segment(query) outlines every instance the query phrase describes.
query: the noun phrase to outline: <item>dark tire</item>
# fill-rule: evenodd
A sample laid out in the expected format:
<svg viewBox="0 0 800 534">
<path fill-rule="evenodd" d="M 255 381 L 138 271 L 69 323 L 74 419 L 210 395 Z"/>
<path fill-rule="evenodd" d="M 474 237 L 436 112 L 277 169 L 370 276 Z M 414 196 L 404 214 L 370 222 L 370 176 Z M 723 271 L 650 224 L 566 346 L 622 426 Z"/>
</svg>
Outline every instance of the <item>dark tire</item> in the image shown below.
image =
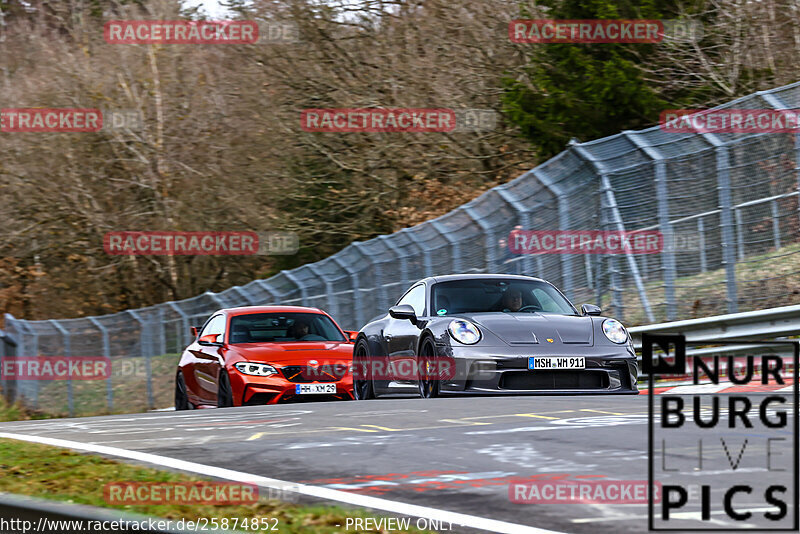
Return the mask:
<svg viewBox="0 0 800 534">
<path fill-rule="evenodd" d="M 176 377 L 175 390 L 175 411 L 191 410 L 192 406 L 189 402 L 184 378 L 181 372 L 178 372 Z"/>
<path fill-rule="evenodd" d="M 426 338 L 423 342 L 421 346 L 419 362 L 419 370 L 420 374 L 418 382 L 419 386 L 420 394 L 422 398 L 436 398 L 440 396 L 440 390 L 441 380 L 438 374 L 437 360 L 434 342 L 430 338 Z"/>
<path fill-rule="evenodd" d="M 359 369 L 359 363 L 367 361 L 368 353 L 368 346 L 366 341 L 362 337 L 357 343 L 353 355 L 354 372 L 353 387 L 353 392 L 355 400 L 368 400 L 376 398 L 374 389 L 374 385 L 370 375 L 368 365 L 364 364 Z M 356 375 L 364 377 L 357 380 Z"/>
<path fill-rule="evenodd" d="M 235 404 L 233 402 L 232 391 L 228 375 L 225 370 L 221 370 L 220 373 L 218 383 L 218 388 L 217 407 L 220 408 L 231 407 Z"/>
</svg>

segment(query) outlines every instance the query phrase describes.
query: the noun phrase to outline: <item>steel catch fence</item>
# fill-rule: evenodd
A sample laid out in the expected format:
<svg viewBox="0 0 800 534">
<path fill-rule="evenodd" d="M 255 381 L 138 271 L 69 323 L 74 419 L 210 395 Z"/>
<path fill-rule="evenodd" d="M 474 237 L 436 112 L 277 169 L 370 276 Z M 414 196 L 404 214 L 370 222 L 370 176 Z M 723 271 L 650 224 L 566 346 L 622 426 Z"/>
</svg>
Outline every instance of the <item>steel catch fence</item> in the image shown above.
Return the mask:
<svg viewBox="0 0 800 534">
<path fill-rule="evenodd" d="M 247 305 L 290 304 L 322 308 L 335 317 L 345 329 L 356 329 L 386 310 L 412 282 L 426 276 L 453 273 L 517 273 L 542 277 L 558 285 L 575 303 L 591 302 L 602 306 L 606 313 L 633 325 L 737 312 L 800 303 L 800 167 L 800 133 L 671 133 L 655 127 L 583 143 L 574 142 L 557 156 L 443 216 L 396 233 L 354 243 L 327 259 L 222 291 L 105 316 L 60 320 L 24 320 L 5 315 L 5 328 L 16 343 L 17 356 L 105 356 L 113 362 L 113 373 L 102 385 L 66 382 L 58 385 L 21 379 L 16 385 L 15 396 L 36 407 L 43 393 L 61 410 L 76 414 L 76 408 L 114 410 L 171 405 L 171 387 L 177 355 L 191 339 L 190 326 L 200 324 L 218 308 Z M 516 228 L 528 230 L 659 230 L 669 245 L 659 254 L 511 254 L 508 244 L 509 233 Z M 800 82 L 777 89 L 756 93 L 719 107 L 736 109 L 800 109 Z M 682 239 L 693 246 L 677 246 Z"/>
</svg>

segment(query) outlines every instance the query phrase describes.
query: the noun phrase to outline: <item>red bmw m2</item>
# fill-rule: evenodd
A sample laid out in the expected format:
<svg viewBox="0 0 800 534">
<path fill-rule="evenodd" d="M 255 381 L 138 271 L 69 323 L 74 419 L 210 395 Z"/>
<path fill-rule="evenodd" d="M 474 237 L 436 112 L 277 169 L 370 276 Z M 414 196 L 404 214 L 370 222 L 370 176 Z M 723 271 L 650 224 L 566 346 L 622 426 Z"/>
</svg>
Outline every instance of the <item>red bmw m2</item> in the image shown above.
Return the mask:
<svg viewBox="0 0 800 534">
<path fill-rule="evenodd" d="M 352 355 L 356 332 L 345 331 L 325 312 L 315 308 L 288 306 L 250 306 L 219 310 L 211 316 L 201 328 L 191 327 L 195 339 L 183 352 L 177 369 L 175 385 L 175 410 L 327 400 L 353 400 Z"/>
</svg>

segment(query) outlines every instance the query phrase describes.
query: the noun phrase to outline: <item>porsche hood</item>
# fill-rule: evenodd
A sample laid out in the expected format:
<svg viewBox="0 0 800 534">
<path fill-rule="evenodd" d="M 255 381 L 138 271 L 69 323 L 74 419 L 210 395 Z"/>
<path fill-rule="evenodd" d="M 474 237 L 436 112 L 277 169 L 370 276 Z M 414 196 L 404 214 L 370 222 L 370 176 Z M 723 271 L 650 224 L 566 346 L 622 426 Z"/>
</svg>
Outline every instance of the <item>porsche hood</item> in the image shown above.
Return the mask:
<svg viewBox="0 0 800 534">
<path fill-rule="evenodd" d="M 512 345 L 521 345 L 536 344 L 545 345 L 552 343 L 589 346 L 593 345 L 593 326 L 592 317 L 586 316 L 571 316 L 551 314 L 527 313 L 477 313 L 475 314 L 458 314 L 473 322 L 480 328 L 490 332 L 502 341 Z"/>
</svg>

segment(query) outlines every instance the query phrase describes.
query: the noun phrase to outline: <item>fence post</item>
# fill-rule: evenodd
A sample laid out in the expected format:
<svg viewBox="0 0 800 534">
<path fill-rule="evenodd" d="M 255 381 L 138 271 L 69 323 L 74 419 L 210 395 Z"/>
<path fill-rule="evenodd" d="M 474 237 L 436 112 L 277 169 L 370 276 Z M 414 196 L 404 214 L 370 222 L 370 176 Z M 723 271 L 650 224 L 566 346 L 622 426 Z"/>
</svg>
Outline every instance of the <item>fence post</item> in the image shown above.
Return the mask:
<svg viewBox="0 0 800 534">
<path fill-rule="evenodd" d="M 0 330 L 0 369 L 2 368 L 3 362 L 6 357 L 14 357 L 16 354 L 17 343 L 9 334 Z M 16 399 L 16 383 L 7 379 L 5 373 L 0 373 L 3 395 L 9 404 L 13 404 Z M 6 314 L 6 325 L 10 324 L 9 320 L 10 314 Z"/>
<path fill-rule="evenodd" d="M 152 383 L 152 372 L 150 352 L 146 346 L 146 330 L 144 321 L 137 310 L 127 310 L 127 313 L 131 315 L 140 325 L 140 350 L 141 356 L 145 358 L 146 378 L 146 384 L 147 400 L 149 409 L 153 409 L 155 406 Z"/>
<path fill-rule="evenodd" d="M 181 332 L 177 338 L 179 345 L 183 339 L 182 345 L 187 345 L 193 341 L 190 337 L 190 327 L 187 314 L 173 301 L 169 301 L 167 304 L 175 310 L 181 318 L 182 327 Z M 180 346 L 177 349 L 180 353 L 183 347 Z"/>
<path fill-rule="evenodd" d="M 433 228 L 443 236 L 450 246 L 452 259 L 453 271 L 455 273 L 461 273 L 463 270 L 460 243 L 451 233 L 442 229 L 438 220 L 433 220 L 429 222 Z"/>
<path fill-rule="evenodd" d="M 57 320 L 49 320 L 48 322 L 53 325 L 55 329 L 57 329 L 62 336 L 64 351 L 64 356 L 71 358 L 70 341 L 70 334 Z M 74 407 L 74 401 L 72 381 L 68 373 L 66 381 L 67 381 L 67 388 L 68 406 L 69 416 L 73 418 L 75 414 Z"/>
<path fill-rule="evenodd" d="M 338 307 L 335 300 L 333 284 L 329 276 L 323 273 L 315 263 L 305 265 L 318 279 L 322 280 L 325 286 L 327 305 L 327 313 L 334 317 L 338 317 Z"/>
<path fill-rule="evenodd" d="M 607 207 L 610 213 L 609 221 L 621 232 L 625 231 L 624 223 L 615 198 L 614 192 L 607 174 L 602 170 L 601 166 L 589 152 L 578 143 L 570 145 L 581 158 L 591 164 L 600 178 L 600 183 L 601 199 L 603 195 L 607 203 Z M 641 303 L 648 321 L 652 323 L 655 321 L 641 276 L 638 268 L 638 264 L 634 256 L 627 251 L 625 255 L 635 284 L 639 293 Z M 612 283 L 615 276 L 618 275 L 614 258 L 610 258 L 611 263 Z"/>
<path fill-rule="evenodd" d="M 717 170 L 718 196 L 720 208 L 721 240 L 722 255 L 726 273 L 726 300 L 728 313 L 736 313 L 738 309 L 738 300 L 735 268 L 736 264 L 735 238 L 733 224 L 730 176 L 730 166 L 728 148 L 716 135 L 709 133 L 698 133 L 709 143 L 715 147 Z"/>
<path fill-rule="evenodd" d="M 387 250 L 391 250 L 394 255 L 398 258 L 400 262 L 400 266 L 401 280 L 405 283 L 410 283 L 409 276 L 407 260 L 406 256 L 399 253 L 397 248 L 392 244 L 389 236 L 385 235 L 382 235 L 378 237 L 383 243 Z M 389 299 L 387 302 L 391 302 Z"/>
<path fill-rule="evenodd" d="M 158 315 L 158 333 L 159 337 L 158 342 L 158 351 L 160 356 L 164 356 L 166 353 L 166 331 L 164 317 L 164 310 L 163 305 L 157 305 Z"/>
<path fill-rule="evenodd" d="M 292 274 L 291 271 L 283 271 L 283 274 L 300 290 L 301 294 L 301 302 L 303 306 L 308 306 L 309 304 L 307 289 L 304 284 L 300 283 L 297 278 L 297 277 Z"/>
<path fill-rule="evenodd" d="M 259 287 L 269 294 L 271 299 L 270 304 L 274 303 L 279 305 L 281 298 L 269 284 L 267 280 L 263 279 L 259 279 L 255 281 Z"/>
<path fill-rule="evenodd" d="M 39 354 L 39 333 L 26 323 L 23 323 L 25 328 L 31 333 L 32 340 L 31 355 L 38 358 Z M 39 407 L 38 399 L 39 395 L 39 381 L 34 380 L 31 388 L 32 394 L 31 405 L 34 409 Z"/>
<path fill-rule="evenodd" d="M 781 244 L 780 235 L 780 227 L 779 212 L 777 200 L 772 200 L 770 204 L 771 204 L 771 212 L 773 225 L 773 244 L 776 250 L 780 248 Z"/>
<path fill-rule="evenodd" d="M 255 305 L 256 303 L 253 297 L 246 292 L 239 286 L 232 286 L 231 289 L 236 293 L 249 305 Z"/>
<path fill-rule="evenodd" d="M 704 224 L 703 218 L 699 217 L 697 220 L 697 229 L 699 236 L 700 258 L 700 262 L 701 272 L 707 272 L 707 261 L 705 247 Z"/>
<path fill-rule="evenodd" d="M 35 355 L 38 350 L 38 339 L 32 329 L 28 327 L 25 321 L 16 319 L 10 314 L 5 314 L 7 328 L 13 327 L 18 335 L 15 356 L 28 356 L 29 346 L 32 342 L 26 339 L 25 331 L 28 331 L 32 339 L 34 350 L 30 352 Z M 30 406 L 35 407 L 37 398 L 36 380 L 31 388 L 29 383 L 24 383 L 17 378 L 13 380 L 15 393 L 14 398 L 18 401 L 27 399 Z"/>
<path fill-rule="evenodd" d="M 565 191 L 552 179 L 543 173 L 539 168 L 534 168 L 532 173 L 545 187 L 551 191 L 556 198 L 558 210 L 559 230 L 569 230 L 570 225 L 569 206 L 569 202 Z M 562 288 L 567 297 L 571 300 L 574 298 L 572 269 L 573 263 L 573 254 L 559 254 L 561 266 L 562 278 Z"/>
<path fill-rule="evenodd" d="M 378 302 L 375 303 L 376 306 L 374 311 L 366 316 L 370 317 L 387 307 L 388 309 L 389 300 L 386 285 L 384 282 L 385 278 L 383 267 L 383 262 L 373 262 L 369 253 L 362 250 L 364 243 L 356 242 L 353 245 L 367 262 L 369 261 L 375 272 L 375 281 L 378 291 Z M 357 307 L 357 315 L 360 321 L 365 321 L 359 324 L 363 326 L 366 321 L 361 307 Z M 388 247 L 385 243 L 382 242 L 383 246 L 394 255 L 397 256 L 396 252 Z M 357 278 L 355 269 L 352 275 Z M 353 284 L 357 284 L 356 279 Z M 361 291 L 359 283 L 359 291 Z"/>
<path fill-rule="evenodd" d="M 89 321 L 101 332 L 103 352 L 104 357 L 108 360 L 110 368 L 109 375 L 106 381 L 106 389 L 107 401 L 109 412 L 113 411 L 113 390 L 112 383 L 113 367 L 110 356 L 110 343 L 107 328 L 103 325 L 94 317 L 88 317 Z"/>
<path fill-rule="evenodd" d="M 353 318 L 356 324 L 356 329 L 360 329 L 365 323 L 363 319 L 363 306 L 358 305 L 363 302 L 360 296 L 360 286 L 356 272 L 356 271 L 347 265 L 335 255 L 331 257 L 335 263 L 346 272 L 347 272 L 351 282 L 353 299 L 356 304 L 354 307 L 354 314 Z M 354 247 L 357 252 L 361 253 L 357 247 Z M 338 322 L 338 319 L 335 315 L 334 317 Z"/>
<path fill-rule="evenodd" d="M 468 205 L 463 208 L 465 212 L 482 230 L 484 235 L 484 239 L 486 250 L 486 254 L 485 258 L 486 264 L 486 273 L 493 273 L 496 262 L 497 254 L 497 249 L 496 242 L 493 246 L 494 234 L 489 224 L 476 213 L 474 207 Z"/>
<path fill-rule="evenodd" d="M 793 106 L 787 105 L 779 95 L 771 91 L 760 91 L 755 93 L 762 98 L 774 108 L 778 110 L 789 110 L 797 106 Z M 796 184 L 798 193 L 800 193 L 800 128 L 795 128 L 794 139 L 795 162 Z M 798 217 L 800 217 L 800 194 L 798 194 Z"/>
<path fill-rule="evenodd" d="M 663 239 L 662 243 L 666 250 L 662 250 L 662 265 L 664 272 L 666 312 L 667 319 L 671 321 L 677 319 L 677 309 L 675 291 L 675 282 L 677 274 L 674 247 L 675 242 L 673 228 L 670 221 L 667 178 L 666 173 L 666 163 L 662 154 L 654 147 L 647 145 L 633 132 L 627 131 L 622 133 L 638 148 L 653 161 L 655 177 L 658 219 Z"/>
<path fill-rule="evenodd" d="M 503 186 L 500 186 L 495 190 L 502 199 L 517 212 L 521 224 L 524 230 L 534 230 L 531 227 L 530 211 L 534 206 L 527 207 L 515 196 Z M 543 278 L 544 274 L 542 271 L 541 259 L 538 255 L 536 258 L 538 264 L 534 270 L 534 259 L 531 254 L 525 254 L 522 261 L 523 273 L 529 275 L 536 270 L 535 276 Z M 529 175 L 536 177 L 531 170 L 523 176 Z"/>
<path fill-rule="evenodd" d="M 407 228 L 400 231 L 401 233 L 405 232 L 409 238 L 418 248 L 423 253 L 424 276 L 429 277 L 433 276 L 433 268 L 430 255 L 431 253 L 430 249 L 424 247 L 420 240 L 413 231 L 412 232 Z"/>
</svg>

